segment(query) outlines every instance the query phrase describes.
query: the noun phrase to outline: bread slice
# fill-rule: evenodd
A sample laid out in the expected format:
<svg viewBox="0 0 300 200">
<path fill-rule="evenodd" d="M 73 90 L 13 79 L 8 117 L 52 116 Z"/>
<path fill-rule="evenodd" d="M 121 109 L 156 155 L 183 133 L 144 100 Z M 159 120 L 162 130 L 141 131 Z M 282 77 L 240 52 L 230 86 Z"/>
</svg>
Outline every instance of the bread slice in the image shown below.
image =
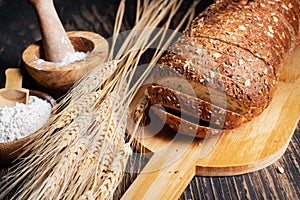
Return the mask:
<svg viewBox="0 0 300 200">
<path fill-rule="evenodd" d="M 200 36 L 210 38 L 217 39 L 232 45 L 238 46 L 250 52 L 254 55 L 263 60 L 268 64 L 274 66 L 278 65 L 280 63 L 281 55 L 277 48 L 274 44 L 275 40 L 273 38 L 276 36 L 265 31 L 268 26 L 268 22 L 264 21 L 248 8 L 238 9 L 232 8 L 234 9 L 227 9 L 226 12 L 221 12 L 206 20 L 206 21 L 202 28 L 192 25 L 189 30 L 190 30 L 189 35 L 191 37 L 198 37 Z M 235 19 L 239 19 L 238 21 Z"/>
<path fill-rule="evenodd" d="M 147 88 L 145 92 L 145 96 L 149 99 L 150 104 L 153 105 L 157 104 L 162 106 L 175 112 L 176 113 L 182 113 L 197 119 L 203 120 L 209 124 L 220 129 L 231 129 L 235 128 L 239 126 L 247 120 L 241 115 L 222 108 L 192 96 L 186 95 L 177 91 L 173 90 L 169 88 L 158 85 L 152 85 Z"/>
<path fill-rule="evenodd" d="M 199 125 L 195 123 L 190 122 L 184 119 L 172 114 L 165 111 L 156 106 L 151 106 L 149 112 L 152 112 L 160 118 L 160 120 L 164 121 L 166 125 L 167 125 L 171 128 L 179 133 L 189 136 L 197 138 L 203 138 L 212 137 L 221 134 L 227 133 L 227 131 L 213 128 L 206 126 Z"/>
<path fill-rule="evenodd" d="M 169 53 L 160 59 L 162 66 L 156 69 L 153 76 L 156 83 L 173 89 L 189 95 L 195 95 L 199 98 L 205 101 L 210 102 L 218 106 L 240 114 L 248 118 L 252 118 L 260 113 L 267 106 L 274 91 L 274 87 L 270 87 L 268 95 L 264 95 L 260 94 L 258 89 L 253 87 L 253 85 L 246 83 L 237 82 L 232 79 L 210 70 L 206 70 L 205 67 L 199 69 L 199 65 L 195 66 L 180 56 Z M 269 87 L 269 84 L 265 84 L 265 87 Z"/>
<path fill-rule="evenodd" d="M 246 55 L 248 59 L 245 59 L 241 56 L 246 54 L 246 51 L 235 46 L 234 51 L 225 52 L 224 49 L 230 49 L 232 45 L 218 41 L 218 43 L 215 43 L 216 40 L 205 38 L 197 38 L 181 37 L 173 44 L 170 50 L 174 54 L 182 56 L 186 60 L 187 60 L 197 67 L 198 72 L 203 69 L 205 70 L 209 70 L 214 73 L 219 73 L 232 79 L 236 82 L 239 82 L 246 85 L 251 83 L 253 87 L 256 87 L 260 91 L 262 95 L 268 95 L 268 88 L 264 87 L 266 86 L 264 82 L 267 82 L 273 86 L 275 82 L 276 78 L 274 68 L 265 64 L 263 61 L 252 55 Z"/>
</svg>

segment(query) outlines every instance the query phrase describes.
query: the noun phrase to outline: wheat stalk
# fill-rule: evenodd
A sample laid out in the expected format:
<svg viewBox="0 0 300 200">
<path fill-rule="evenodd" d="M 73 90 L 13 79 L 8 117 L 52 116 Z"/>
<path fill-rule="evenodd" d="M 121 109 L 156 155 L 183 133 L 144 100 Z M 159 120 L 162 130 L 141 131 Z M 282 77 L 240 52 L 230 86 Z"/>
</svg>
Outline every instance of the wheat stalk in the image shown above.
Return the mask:
<svg viewBox="0 0 300 200">
<path fill-rule="evenodd" d="M 89 176 L 89 182 L 80 186 L 76 186 L 76 182 L 69 184 L 76 188 L 77 192 L 81 190 L 83 194 L 85 188 L 93 188 L 88 190 L 89 192 L 93 191 L 95 193 L 95 187 L 98 185 L 103 185 L 103 180 L 102 182 L 101 177 L 105 177 L 105 172 L 112 170 L 111 163 L 116 159 L 117 155 L 122 150 L 125 143 L 124 139 L 124 135 L 126 126 L 126 113 L 119 112 L 115 109 L 117 105 L 115 104 L 120 101 L 122 96 L 124 92 L 117 95 L 113 92 L 108 98 L 104 100 L 102 104 L 103 108 L 98 110 L 102 112 L 97 115 L 97 125 L 95 130 L 97 134 L 91 134 L 95 137 L 89 141 L 96 141 L 91 144 L 92 148 L 91 147 L 88 153 L 80 162 L 79 168 L 74 180 L 76 180 L 82 176 Z M 89 175 L 85 172 L 86 167 L 91 167 L 89 163 L 90 159 L 91 160 L 98 165 L 93 165 L 94 168 Z M 125 109 L 123 106 L 117 109 Z M 110 110 L 110 113 L 105 112 L 106 110 Z M 71 196 L 74 197 L 73 193 Z"/>
<path fill-rule="evenodd" d="M 67 199 L 78 198 L 74 192 L 81 194 L 87 188 L 92 188 L 88 184 L 94 181 L 101 180 L 100 177 L 105 177 L 105 172 L 110 170 L 111 166 L 116 156 L 115 154 L 121 151 L 123 147 L 119 145 L 126 143 L 124 141 L 125 126 L 126 118 L 118 115 L 123 115 L 123 113 L 114 111 L 114 107 L 117 107 L 116 102 L 119 102 L 123 94 L 119 93 L 117 96 L 114 91 L 100 104 L 99 111 L 106 111 L 106 112 L 91 114 L 83 116 L 83 118 L 96 119 L 96 124 L 92 124 L 92 127 L 81 127 L 81 130 L 84 128 L 94 129 L 85 137 L 81 137 L 74 140 L 64 148 L 66 148 L 60 161 L 42 183 L 29 197 L 29 199 L 40 199 L 44 196 L 50 197 L 50 199 L 55 199 L 62 196 Z M 79 181 L 76 180 L 83 176 L 88 179 L 88 182 L 83 184 Z M 93 179 L 95 171 L 98 171 L 98 175 Z M 91 173 L 90 174 L 85 170 L 89 168 Z M 67 188 L 72 184 L 72 190 Z M 98 169 L 91 169 L 97 165 Z M 105 184 L 100 182 L 96 185 L 100 185 Z M 105 154 L 101 156 L 104 151 Z M 70 197 L 67 196 L 71 193 Z M 96 138 L 98 140 L 94 142 Z"/>
<path fill-rule="evenodd" d="M 127 124 L 128 108 L 137 90 L 146 78 L 163 52 L 172 40 L 173 34 L 166 41 L 167 28 L 183 1 L 147 1 L 142 2 L 138 1 L 136 24 L 133 30 L 126 37 L 121 46 L 117 48 L 117 40 L 120 30 L 125 7 L 125 1 L 121 1 L 116 19 L 112 48 L 107 62 L 93 70 L 78 82 L 74 86 L 58 104 L 58 113 L 52 117 L 44 127 L 38 131 L 39 137 L 25 147 L 25 153 L 31 152 L 25 159 L 17 163 L 3 181 L 0 187 L 3 192 L 0 196 L 2 198 L 20 184 L 13 198 L 20 199 L 112 199 L 114 193 L 123 176 L 128 157 L 131 152 L 130 143 L 125 143 L 125 131 Z M 150 46 L 158 40 L 158 46 L 149 66 L 136 82 L 132 83 L 133 78 L 138 66 L 141 57 Z M 160 24 L 166 29 L 161 29 L 157 32 L 149 30 L 145 31 L 140 29 L 147 27 L 156 27 Z M 193 12 L 193 8 L 187 12 L 184 22 Z M 182 26 L 183 22 L 178 27 Z"/>
</svg>

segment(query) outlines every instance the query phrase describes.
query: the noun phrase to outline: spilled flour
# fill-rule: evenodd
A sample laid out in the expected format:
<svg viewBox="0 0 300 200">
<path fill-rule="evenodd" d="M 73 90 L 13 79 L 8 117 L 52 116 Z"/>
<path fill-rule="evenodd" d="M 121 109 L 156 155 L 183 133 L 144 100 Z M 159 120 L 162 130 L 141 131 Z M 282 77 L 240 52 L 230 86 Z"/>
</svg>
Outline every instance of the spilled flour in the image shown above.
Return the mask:
<svg viewBox="0 0 300 200">
<path fill-rule="evenodd" d="M 46 101 L 35 96 L 30 96 L 28 104 L 18 103 L 14 105 L 0 108 L 0 143 L 7 142 L 22 138 L 28 135 L 33 133 L 42 127 L 47 121 L 51 115 L 52 108 L 51 104 Z"/>
</svg>

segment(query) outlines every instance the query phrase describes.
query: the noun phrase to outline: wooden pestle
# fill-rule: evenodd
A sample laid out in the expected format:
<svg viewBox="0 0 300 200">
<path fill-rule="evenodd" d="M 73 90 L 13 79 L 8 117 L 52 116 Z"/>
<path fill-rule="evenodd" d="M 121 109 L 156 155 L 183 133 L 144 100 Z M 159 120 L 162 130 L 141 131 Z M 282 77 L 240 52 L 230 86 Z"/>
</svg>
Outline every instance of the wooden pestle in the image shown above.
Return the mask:
<svg viewBox="0 0 300 200">
<path fill-rule="evenodd" d="M 75 51 L 70 40 L 67 35 L 55 9 L 54 5 L 53 0 L 28 0 L 29 3 L 32 4 L 36 11 L 38 18 L 40 26 L 42 37 L 43 47 L 46 60 L 52 62 L 61 62 L 67 53 L 75 53 Z"/>
</svg>

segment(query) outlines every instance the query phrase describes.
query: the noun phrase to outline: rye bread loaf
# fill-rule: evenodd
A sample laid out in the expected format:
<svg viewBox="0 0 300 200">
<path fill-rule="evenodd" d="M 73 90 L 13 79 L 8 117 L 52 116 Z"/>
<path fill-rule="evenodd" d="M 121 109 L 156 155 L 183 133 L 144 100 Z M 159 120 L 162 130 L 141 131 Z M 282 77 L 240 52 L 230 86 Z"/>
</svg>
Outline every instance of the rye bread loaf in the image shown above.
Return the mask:
<svg viewBox="0 0 300 200">
<path fill-rule="evenodd" d="M 146 89 L 145 94 L 149 101 L 151 105 L 157 104 L 162 106 L 170 110 L 170 113 L 182 113 L 186 116 L 192 117 L 203 121 L 211 125 L 220 129 L 232 129 L 237 127 L 241 125 L 246 120 L 243 116 L 237 113 L 232 112 L 219 107 L 195 97 L 187 95 L 163 86 L 157 85 L 151 85 Z"/>
<path fill-rule="evenodd" d="M 151 106 L 150 109 L 150 113 L 151 111 L 169 126 L 169 127 L 178 132 L 185 135 L 198 138 L 212 137 L 217 135 L 226 133 L 228 131 L 226 130 L 217 129 L 206 126 L 199 125 L 196 123 L 191 123 L 191 122 L 172 114 L 165 111 L 156 106 Z"/>
<path fill-rule="evenodd" d="M 147 88 L 145 92 L 148 104 L 158 104 L 168 109 L 166 111 L 155 106 L 151 107 L 154 113 L 173 129 L 187 135 L 203 138 L 209 133 L 214 134 L 224 133 L 226 129 L 238 127 L 242 123 L 250 120 L 261 113 L 271 102 L 276 86 L 276 82 L 280 74 L 283 61 L 293 52 L 299 41 L 300 19 L 300 0 L 254 0 L 250 1 L 238 0 L 219 0 L 214 3 L 196 17 L 189 28 L 184 31 L 184 36 L 179 38 L 159 61 L 160 65 L 154 71 L 152 81 L 157 84 Z M 218 127 L 218 117 L 212 117 L 212 113 L 217 114 L 216 107 L 218 111 L 225 111 L 226 115 L 223 127 Z M 198 124 L 197 118 L 209 123 L 212 127 L 207 124 Z M 182 105 L 177 104 L 185 101 L 189 103 Z M 219 113 L 219 119 L 225 115 Z"/>
<path fill-rule="evenodd" d="M 183 93 L 190 94 L 177 81 L 179 76 L 187 80 L 194 90 L 198 98 L 215 104 L 224 108 L 240 114 L 250 119 L 258 115 L 267 107 L 271 100 L 276 86 L 276 82 L 280 69 L 282 61 L 291 52 L 295 42 L 298 38 L 299 28 L 299 22 L 295 16 L 296 12 L 296 1 L 286 0 L 282 1 L 289 7 L 282 6 L 280 9 L 278 1 L 272 1 L 276 7 L 272 8 L 271 3 L 267 3 L 263 0 L 249 1 L 246 6 L 239 6 L 233 5 L 227 1 L 221 1 L 211 6 L 197 17 L 189 28 L 183 33 L 188 37 L 192 38 L 193 42 L 186 42 L 186 39 L 181 38 L 172 46 L 170 51 L 160 60 L 161 66 L 155 72 L 154 76 L 157 83 L 161 84 Z M 224 107 L 216 100 L 212 102 L 209 97 L 213 92 L 217 96 L 225 93 L 227 99 L 227 103 Z M 247 57 L 254 61 L 243 60 L 240 66 L 239 58 L 232 54 L 232 48 L 226 46 L 234 46 L 233 52 L 247 52 Z M 283 12 L 279 17 L 286 20 L 282 21 L 271 14 L 265 14 L 268 10 L 268 13 L 278 12 L 281 10 Z M 205 46 L 204 53 L 200 52 L 198 56 L 194 46 Z M 203 45 L 205 40 L 208 41 L 212 40 L 217 41 L 221 45 L 214 45 L 209 42 Z M 225 55 L 224 51 L 228 51 Z M 214 57 L 215 54 L 218 58 Z"/>
</svg>

